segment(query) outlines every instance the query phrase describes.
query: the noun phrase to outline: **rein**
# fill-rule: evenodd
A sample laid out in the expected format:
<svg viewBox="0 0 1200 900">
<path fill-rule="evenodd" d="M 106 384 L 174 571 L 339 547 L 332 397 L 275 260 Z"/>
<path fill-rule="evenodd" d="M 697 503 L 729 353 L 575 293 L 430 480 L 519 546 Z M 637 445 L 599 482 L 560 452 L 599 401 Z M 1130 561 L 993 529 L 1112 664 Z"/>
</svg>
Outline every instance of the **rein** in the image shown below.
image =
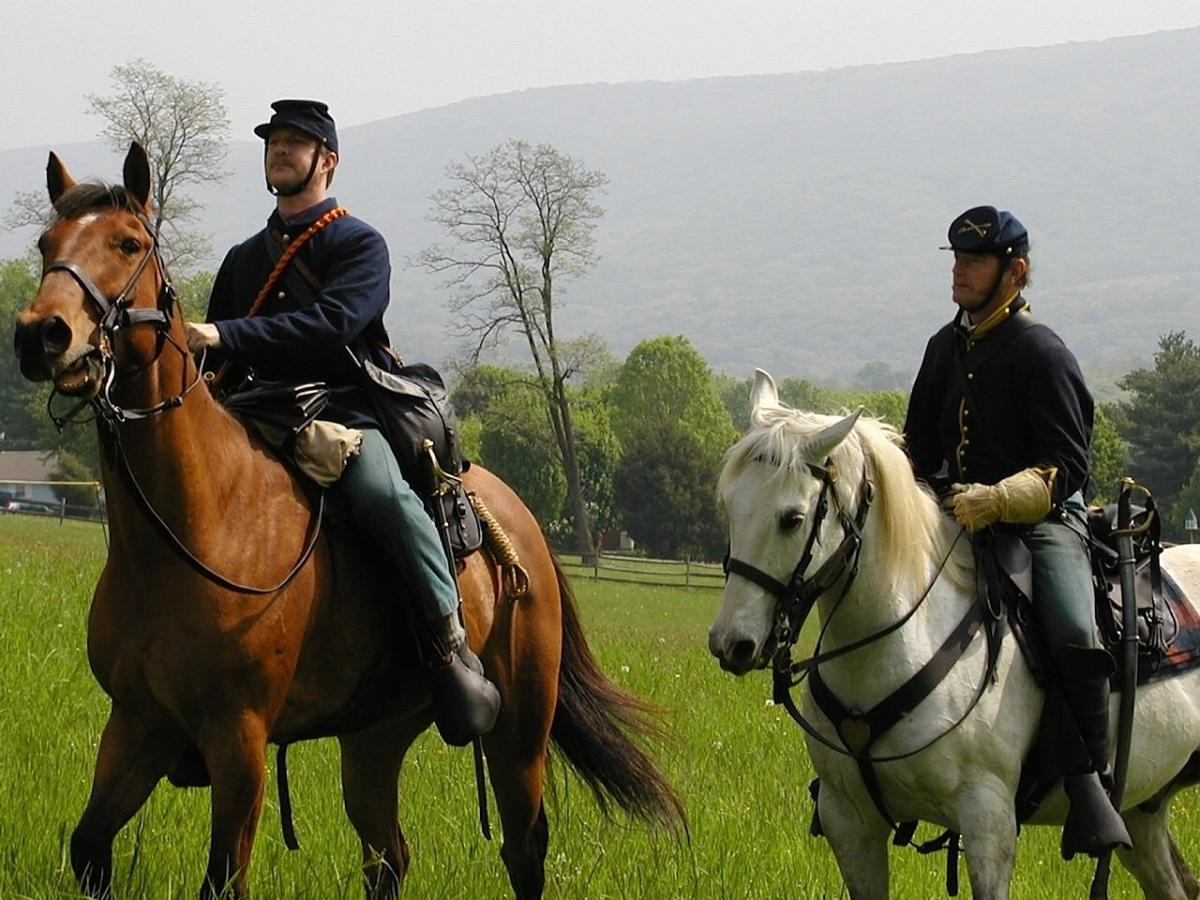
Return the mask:
<svg viewBox="0 0 1200 900">
<path fill-rule="evenodd" d="M 138 212 L 137 217 L 151 238 L 151 245 L 116 298 L 110 301 L 77 263 L 68 259 L 58 259 L 44 267 L 42 280 L 51 272 L 60 270 L 69 273 L 101 313 L 99 345 L 86 355 L 98 355 L 102 366 L 101 388 L 93 397 L 77 402 L 64 416 L 57 416 L 49 408 L 59 389 L 52 388 L 47 410 L 59 431 L 76 419 L 84 407 L 93 405 L 102 438 L 112 451 L 116 469 L 140 508 L 178 556 L 208 580 L 233 591 L 252 594 L 270 594 L 279 591 L 292 581 L 311 556 L 320 532 L 324 508 L 324 493 L 320 495 L 318 506 L 299 558 L 282 580 L 269 588 L 243 585 L 215 571 L 189 550 L 155 509 L 134 475 L 120 439 L 119 424 L 144 419 L 181 407 L 185 399 L 202 382 L 203 356 L 196 369 L 194 378 L 188 384 L 185 364 L 183 379 L 179 392 L 152 406 L 143 408 L 123 408 L 112 399 L 117 370 L 113 348 L 121 328 L 150 324 L 158 331 L 158 341 L 154 357 L 141 371 L 148 368 L 158 360 L 166 341 L 176 348 L 186 360 L 191 354 L 170 335 L 171 321 L 178 310 L 177 295 L 162 257 L 157 235 L 144 215 Z M 160 282 L 155 309 L 130 309 L 132 291 L 145 272 L 152 257 Z"/>
</svg>

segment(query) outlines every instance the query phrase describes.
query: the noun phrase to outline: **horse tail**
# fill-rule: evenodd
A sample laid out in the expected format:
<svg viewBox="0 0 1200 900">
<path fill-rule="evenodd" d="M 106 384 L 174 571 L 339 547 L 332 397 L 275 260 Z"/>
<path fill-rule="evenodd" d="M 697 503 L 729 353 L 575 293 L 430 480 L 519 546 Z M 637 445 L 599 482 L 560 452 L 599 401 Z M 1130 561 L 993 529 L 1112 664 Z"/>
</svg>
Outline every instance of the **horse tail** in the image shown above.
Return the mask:
<svg viewBox="0 0 1200 900">
<path fill-rule="evenodd" d="M 635 737 L 664 740 L 667 734 L 656 720 L 660 711 L 616 687 L 603 674 L 586 642 L 578 616 L 573 591 L 557 559 L 553 560 L 562 606 L 562 647 L 558 699 L 551 731 L 551 738 L 594 794 L 603 814 L 608 815 L 613 801 L 630 815 L 674 832 L 687 828 L 685 809 L 663 774 L 649 755 L 633 742 Z"/>
</svg>

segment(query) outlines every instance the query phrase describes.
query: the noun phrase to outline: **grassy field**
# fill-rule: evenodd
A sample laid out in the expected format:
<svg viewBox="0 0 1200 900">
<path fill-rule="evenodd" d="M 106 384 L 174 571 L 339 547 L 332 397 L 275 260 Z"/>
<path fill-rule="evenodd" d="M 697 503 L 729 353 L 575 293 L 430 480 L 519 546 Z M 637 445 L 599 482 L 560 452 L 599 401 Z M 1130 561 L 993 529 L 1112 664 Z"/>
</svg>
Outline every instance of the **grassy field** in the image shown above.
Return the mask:
<svg viewBox="0 0 1200 900">
<path fill-rule="evenodd" d="M 764 672 L 741 680 L 721 673 L 707 653 L 705 633 L 720 596 L 716 593 L 579 582 L 579 603 L 592 647 L 612 680 L 670 711 L 671 743 L 656 754 L 689 809 L 690 840 L 678 842 L 622 820 L 603 821 L 588 791 L 560 765 L 552 767 L 547 896 L 561 898 L 834 898 L 846 895 L 826 843 L 808 837 L 810 767 L 798 730 L 781 709 L 768 705 L 769 685 Z M 76 898 L 67 858 L 67 840 L 85 801 L 107 700 L 91 678 L 85 655 L 86 616 L 90 594 L 106 550 L 98 525 L 0 516 L 0 817 L 0 898 Z M 425 898 L 502 898 L 510 895 L 497 841 L 486 843 L 477 832 L 469 751 L 447 749 L 432 733 L 423 735 L 403 771 L 401 817 L 414 855 L 405 896 Z M 289 853 L 282 844 L 273 780 L 270 784 L 249 880 L 259 898 L 360 898 L 357 842 L 341 810 L 335 742 L 319 741 L 292 748 L 289 765 L 301 852 Z M 207 850 L 208 792 L 174 789 L 164 782 L 116 843 L 115 862 L 117 895 L 128 900 L 195 897 Z M 1087 862 L 1063 863 L 1057 855 L 1057 832 L 1028 828 L 1021 837 L 1014 898 L 1085 897 L 1092 870 Z M 943 897 L 944 856 L 892 850 L 893 897 Z M 1184 797 L 1174 812 L 1183 851 L 1194 863 L 1200 860 L 1199 829 Z M 1114 875 L 1112 897 L 1138 896 L 1122 870 Z M 962 896 L 970 895 L 962 867 Z M 923 825 L 919 838 L 936 834 Z"/>
</svg>

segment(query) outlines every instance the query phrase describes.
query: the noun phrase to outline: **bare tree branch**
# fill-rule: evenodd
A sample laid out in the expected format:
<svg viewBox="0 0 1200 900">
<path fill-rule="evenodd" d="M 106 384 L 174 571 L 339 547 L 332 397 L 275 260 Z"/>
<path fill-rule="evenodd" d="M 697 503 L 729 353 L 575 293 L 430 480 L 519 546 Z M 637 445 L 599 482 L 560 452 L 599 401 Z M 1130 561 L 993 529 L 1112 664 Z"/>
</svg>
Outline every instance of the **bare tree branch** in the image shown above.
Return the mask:
<svg viewBox="0 0 1200 900">
<path fill-rule="evenodd" d="M 108 95 L 87 94 L 89 113 L 99 116 L 104 122 L 100 135 L 116 150 L 122 153 L 131 141 L 138 141 L 148 153 L 153 172 L 154 225 L 163 242 L 168 262 L 173 267 L 187 269 L 201 262 L 211 249 L 206 236 L 190 227 L 200 204 L 180 190 L 190 184 L 219 183 L 229 175 L 224 163 L 231 129 L 221 88 L 216 83 L 183 80 L 162 71 L 146 60 L 138 58 L 110 70 L 113 92 Z"/>
<path fill-rule="evenodd" d="M 607 185 L 607 177 L 546 145 L 511 140 L 481 155 L 447 165 L 446 173 L 452 185 L 432 195 L 430 219 L 442 226 L 455 245 L 450 249 L 434 244 L 418 256 L 418 264 L 430 272 L 447 276 L 444 286 L 453 292 L 450 307 L 458 318 L 455 332 L 473 340 L 467 354 L 474 363 L 509 332 L 524 339 L 567 479 L 578 542 L 586 554 L 594 548 L 580 478 L 566 382 L 598 354 L 567 349 L 557 340 L 554 315 L 561 302 L 554 290 L 566 277 L 584 274 L 595 262 L 594 228 L 603 211 L 592 197 Z"/>
</svg>

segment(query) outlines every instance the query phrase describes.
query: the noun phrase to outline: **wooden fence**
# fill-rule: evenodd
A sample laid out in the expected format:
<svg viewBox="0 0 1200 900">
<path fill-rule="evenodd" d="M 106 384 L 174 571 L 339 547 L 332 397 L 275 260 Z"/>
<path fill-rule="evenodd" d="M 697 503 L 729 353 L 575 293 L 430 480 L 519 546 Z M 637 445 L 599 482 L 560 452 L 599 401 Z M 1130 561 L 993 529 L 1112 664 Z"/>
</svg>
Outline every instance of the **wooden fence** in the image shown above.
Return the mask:
<svg viewBox="0 0 1200 900">
<path fill-rule="evenodd" d="M 706 563 L 689 560 L 661 560 L 606 553 L 599 553 L 594 561 L 585 565 L 579 555 L 562 554 L 558 558 L 565 571 L 574 578 L 588 578 L 599 581 L 621 582 L 644 585 L 705 589 L 721 589 L 725 581 L 721 564 Z"/>
</svg>

